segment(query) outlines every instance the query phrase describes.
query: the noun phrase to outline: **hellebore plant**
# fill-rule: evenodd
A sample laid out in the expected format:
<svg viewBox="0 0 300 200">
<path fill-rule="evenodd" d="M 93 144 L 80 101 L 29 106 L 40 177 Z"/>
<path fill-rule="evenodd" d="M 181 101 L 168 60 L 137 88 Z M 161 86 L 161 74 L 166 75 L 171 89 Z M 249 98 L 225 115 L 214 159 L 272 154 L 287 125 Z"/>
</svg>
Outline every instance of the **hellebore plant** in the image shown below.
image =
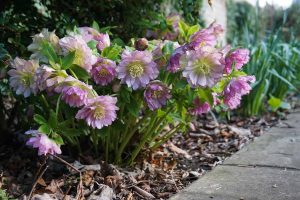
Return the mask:
<svg viewBox="0 0 300 200">
<path fill-rule="evenodd" d="M 225 109 L 235 109 L 240 103 L 242 96 L 248 94 L 251 89 L 249 84 L 254 82 L 256 78 L 239 71 L 249 60 L 249 51 L 245 49 L 230 50 L 229 46 L 222 48 L 217 47 L 217 39 L 223 30 L 221 26 L 214 23 L 207 28 L 199 30 L 199 26 L 175 26 L 179 31 L 180 45 L 175 41 L 168 41 L 138 39 L 133 46 L 121 46 L 110 41 L 108 34 L 99 32 L 96 28 L 85 27 L 77 28 L 71 33 L 62 38 L 58 38 L 54 32 L 49 32 L 45 29 L 33 37 L 33 42 L 27 49 L 32 52 L 30 60 L 15 58 L 8 73 L 10 77 L 10 84 L 17 94 L 35 100 L 35 124 L 30 125 L 37 128 L 25 132 L 29 136 L 28 145 L 38 149 L 38 154 L 61 154 L 60 146 L 66 144 L 71 147 L 75 144 L 81 152 L 81 144 L 88 138 L 96 154 L 102 153 L 109 162 L 132 164 L 142 149 L 146 147 L 152 149 L 167 141 L 171 136 L 178 132 L 184 132 L 187 126 L 194 116 L 205 114 L 218 105 Z M 173 127 L 168 131 L 163 131 L 166 126 Z"/>
</svg>

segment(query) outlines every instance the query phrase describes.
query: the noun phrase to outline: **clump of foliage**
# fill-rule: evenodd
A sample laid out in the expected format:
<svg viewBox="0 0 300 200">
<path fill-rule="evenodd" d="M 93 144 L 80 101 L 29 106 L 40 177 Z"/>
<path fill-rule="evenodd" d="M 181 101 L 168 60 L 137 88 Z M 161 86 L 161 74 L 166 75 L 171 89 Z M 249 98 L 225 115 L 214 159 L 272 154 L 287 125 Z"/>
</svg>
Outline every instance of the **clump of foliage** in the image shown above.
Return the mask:
<svg viewBox="0 0 300 200">
<path fill-rule="evenodd" d="M 98 21 L 101 27 L 106 27 L 111 33 L 125 41 L 129 40 L 132 37 L 143 37 L 147 29 L 151 29 L 154 24 L 160 24 L 160 29 L 167 29 L 167 24 L 164 15 L 170 13 L 164 13 L 164 5 L 168 6 L 172 12 L 180 13 L 189 23 L 198 24 L 201 20 L 198 12 L 201 6 L 202 0 L 191 1 L 187 0 L 174 1 L 162 0 L 156 0 L 152 1 L 146 0 L 132 0 L 128 1 L 122 0 L 114 0 L 108 1 L 104 0 L 90 1 L 82 1 L 66 0 L 62 1 L 56 0 L 29 0 L 25 3 L 21 0 L 2 0 L 0 7 L 0 40 L 5 44 L 5 48 L 13 55 L 26 55 L 26 47 L 30 42 L 30 37 L 35 33 L 41 31 L 43 27 L 47 27 L 51 30 L 56 30 L 56 34 L 63 36 L 76 25 L 89 25 L 92 20 Z"/>
<path fill-rule="evenodd" d="M 115 40 L 111 41 L 109 35 L 99 28 L 97 23 L 93 23 L 93 28 L 87 27 L 74 28 L 73 31 L 61 38 L 46 29 L 33 37 L 33 42 L 28 46 L 28 50 L 32 53 L 29 60 L 17 57 L 13 61 L 9 72 L 9 84 L 19 97 L 23 95 L 24 105 L 33 105 L 34 122 L 28 124 L 33 128 L 25 133 L 28 137 L 27 145 L 37 148 L 39 155 L 56 154 L 61 154 L 60 146 L 64 144 L 77 147 L 81 152 L 81 146 L 87 139 L 96 154 L 101 153 L 109 162 L 132 164 L 142 149 L 146 147 L 153 149 L 166 141 L 177 132 L 185 132 L 187 126 L 194 116 L 208 112 L 216 106 L 226 109 L 235 109 L 240 103 L 242 97 L 251 91 L 250 83 L 255 82 L 255 78 L 240 71 L 243 66 L 249 59 L 249 51 L 245 49 L 230 49 L 229 45 L 221 49 L 217 44 L 217 36 L 223 32 L 222 27 L 214 23 L 205 29 L 200 29 L 199 25 L 191 26 L 183 22 L 179 22 L 178 33 L 179 42 L 166 40 L 153 40 L 149 41 L 143 38 L 135 40 L 129 46 Z M 173 127 L 168 131 L 162 131 L 166 125 Z"/>
<path fill-rule="evenodd" d="M 299 58 L 300 46 L 291 29 L 288 33 L 285 29 L 288 16 L 282 9 L 277 10 L 271 6 L 264 8 L 254 7 L 247 3 L 243 2 L 234 4 L 231 0 L 228 6 L 229 9 L 228 16 L 230 20 L 228 37 L 234 46 L 245 46 L 251 49 L 251 59 L 244 69 L 245 73 L 255 74 L 257 81 L 253 88 L 253 93 L 243 99 L 243 106 L 241 110 L 245 115 L 257 115 L 267 111 L 268 105 L 274 111 L 280 108 L 286 109 L 290 107 L 285 101 L 286 95 L 292 91 L 297 92 L 299 87 L 300 62 Z M 268 12 L 271 8 L 273 12 Z M 274 13 L 273 17 L 269 13 Z M 278 12 L 282 13 L 280 16 Z"/>
</svg>

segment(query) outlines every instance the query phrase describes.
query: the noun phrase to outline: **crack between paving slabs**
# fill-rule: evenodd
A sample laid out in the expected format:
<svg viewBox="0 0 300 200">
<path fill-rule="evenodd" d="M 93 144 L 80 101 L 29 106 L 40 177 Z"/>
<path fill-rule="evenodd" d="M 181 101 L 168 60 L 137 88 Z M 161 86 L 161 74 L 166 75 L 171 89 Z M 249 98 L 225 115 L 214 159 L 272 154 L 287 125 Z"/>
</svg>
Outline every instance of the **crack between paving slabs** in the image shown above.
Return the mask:
<svg viewBox="0 0 300 200">
<path fill-rule="evenodd" d="M 255 164 L 251 165 L 241 164 L 223 164 L 220 166 L 233 166 L 238 167 L 253 168 L 257 167 L 260 168 L 267 168 L 280 169 L 287 170 L 296 171 L 300 171 L 300 169 L 299 168 L 291 167 L 286 167 L 274 165 L 267 165 Z"/>
</svg>

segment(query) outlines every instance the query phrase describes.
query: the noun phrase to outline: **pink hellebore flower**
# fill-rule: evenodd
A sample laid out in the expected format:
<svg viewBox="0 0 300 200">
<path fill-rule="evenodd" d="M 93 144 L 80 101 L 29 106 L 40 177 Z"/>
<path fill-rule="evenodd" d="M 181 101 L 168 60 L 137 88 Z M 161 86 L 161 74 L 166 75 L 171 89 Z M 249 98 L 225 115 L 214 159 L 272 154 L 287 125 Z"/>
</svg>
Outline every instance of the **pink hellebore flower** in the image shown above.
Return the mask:
<svg viewBox="0 0 300 200">
<path fill-rule="evenodd" d="M 91 98 L 95 97 L 95 93 L 94 95 L 92 91 L 92 86 L 90 86 L 76 79 L 71 76 L 68 76 L 60 85 L 55 88 L 55 91 L 62 94 L 62 100 L 64 100 L 69 106 L 74 107 L 79 107 L 87 104 L 88 99 Z"/>
<path fill-rule="evenodd" d="M 35 74 L 39 66 L 39 64 L 37 60 L 30 60 L 28 61 L 17 57 L 13 60 L 12 65 L 12 69 L 8 71 L 9 76 L 10 74 L 9 82 L 10 86 L 15 90 L 17 95 L 18 95 L 22 94 L 25 98 L 30 96 L 31 93 L 35 94 L 38 92 L 38 88 L 35 81 Z"/>
<path fill-rule="evenodd" d="M 150 110 L 155 110 L 162 107 L 162 106 L 166 105 L 167 101 L 167 100 L 171 98 L 170 91 L 170 90 L 165 84 L 160 81 L 151 81 L 147 86 L 144 93 L 144 97 Z"/>
<path fill-rule="evenodd" d="M 223 61 L 223 54 L 219 52 L 215 49 L 211 47 L 203 47 L 193 51 L 187 51 L 185 56 L 180 59 L 180 65 L 185 66 L 182 73 L 183 77 L 186 77 L 189 84 L 193 87 L 199 86 L 204 87 L 212 87 L 222 78 L 223 74 L 224 66 Z"/>
<path fill-rule="evenodd" d="M 99 96 L 92 99 L 89 99 L 87 105 L 80 109 L 76 115 L 77 120 L 78 119 L 84 119 L 87 123 L 90 126 L 94 128 L 101 129 L 102 127 L 111 125 L 114 120 L 115 120 L 117 116 L 116 112 L 119 108 L 116 106 L 117 98 L 109 96 Z"/>
<path fill-rule="evenodd" d="M 217 38 L 224 30 L 221 25 L 217 24 L 214 21 L 208 28 L 202 29 L 193 34 L 190 38 L 190 42 L 189 46 L 194 49 L 197 49 L 204 46 L 210 46 L 214 47 L 217 43 Z"/>
<path fill-rule="evenodd" d="M 194 100 L 194 106 L 192 110 L 191 108 L 191 113 L 194 115 L 199 115 L 207 113 L 210 111 L 210 107 L 209 103 L 205 102 L 203 104 L 197 96 Z"/>
<path fill-rule="evenodd" d="M 52 155 L 57 154 L 61 154 L 61 150 L 59 145 L 56 144 L 53 140 L 49 139 L 49 137 L 43 133 L 41 133 L 37 130 L 30 130 L 26 132 L 25 133 L 25 134 L 33 136 L 26 142 L 26 145 L 31 146 L 38 149 L 38 155 L 45 155 L 50 154 Z"/>
<path fill-rule="evenodd" d="M 235 68 L 236 70 L 240 70 L 244 65 L 248 63 L 249 59 L 249 50 L 247 49 L 237 49 L 232 52 L 231 52 L 226 56 L 225 61 L 226 65 L 225 66 L 225 71 L 227 74 L 231 73 L 232 65 L 235 64 Z"/>
<path fill-rule="evenodd" d="M 43 29 L 42 32 L 33 36 L 33 42 L 26 48 L 30 51 L 34 53 L 30 56 L 30 59 L 36 59 L 41 61 L 46 62 L 48 61 L 47 57 L 42 53 L 43 45 L 47 43 L 51 44 L 55 51 L 58 53 L 60 52 L 59 43 L 58 45 L 59 40 L 60 39 L 56 36 L 55 31 L 51 32 L 48 31 L 48 29 Z"/>
<path fill-rule="evenodd" d="M 105 48 L 111 45 L 110 40 L 108 33 L 104 33 L 106 34 L 100 33 L 96 30 L 92 28 L 88 27 L 80 27 L 78 29 L 81 35 L 86 42 L 93 40 L 97 42 L 97 48 L 101 51 Z"/>
<path fill-rule="evenodd" d="M 114 61 L 107 59 L 99 59 L 97 63 L 93 65 L 93 67 L 91 71 L 91 75 L 96 84 L 98 84 L 102 86 L 105 86 L 112 82 L 113 80 L 116 76 L 116 64 Z"/>
<path fill-rule="evenodd" d="M 149 82 L 157 77 L 159 73 L 156 63 L 153 61 L 151 52 L 147 51 L 135 51 L 131 52 L 127 50 L 123 50 L 125 51 L 122 54 L 122 59 L 117 68 L 118 78 L 121 79 L 121 83 L 125 83 L 129 86 L 127 87 L 132 87 L 134 91 L 135 90 L 142 87 L 145 87 Z"/>
<path fill-rule="evenodd" d="M 73 62 L 75 64 L 81 67 L 87 71 L 88 72 L 91 70 L 92 66 L 97 60 L 96 56 L 94 55 L 93 55 L 92 51 L 84 40 L 81 35 L 76 35 L 74 36 L 68 36 L 61 39 L 60 38 L 59 44 L 61 47 L 64 55 L 66 55 L 71 52 L 75 50 L 75 58 Z"/>
<path fill-rule="evenodd" d="M 255 77 L 253 76 L 240 76 L 242 77 L 233 78 L 225 88 L 223 93 L 224 95 L 224 104 L 228 106 L 230 109 L 234 109 L 238 107 L 240 105 L 241 99 L 243 95 L 249 94 L 250 90 L 252 89 L 248 82 L 253 83 L 255 82 Z"/>
</svg>

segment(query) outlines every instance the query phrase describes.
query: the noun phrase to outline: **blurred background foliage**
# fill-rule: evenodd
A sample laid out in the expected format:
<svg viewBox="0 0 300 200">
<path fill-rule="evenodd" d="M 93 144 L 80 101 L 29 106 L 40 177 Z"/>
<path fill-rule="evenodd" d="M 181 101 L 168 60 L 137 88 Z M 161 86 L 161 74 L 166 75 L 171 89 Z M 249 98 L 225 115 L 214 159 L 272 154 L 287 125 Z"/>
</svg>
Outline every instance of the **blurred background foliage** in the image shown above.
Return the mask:
<svg viewBox="0 0 300 200">
<path fill-rule="evenodd" d="M 73 29 L 74 26 L 90 26 L 94 20 L 102 27 L 106 27 L 106 30 L 110 30 L 112 35 L 116 35 L 127 42 L 131 37 L 142 37 L 146 34 L 146 30 L 153 27 L 158 27 L 163 30 L 168 26 L 164 15 L 173 12 L 180 13 L 188 23 L 194 24 L 200 22 L 199 12 L 202 4 L 202 0 L 109 0 L 99 0 L 93 1 L 89 0 L 83 1 L 66 0 L 62 1 L 58 0 L 2 0 L 0 7 L 0 39 L 4 44 L 6 49 L 13 55 L 26 54 L 26 47 L 31 41 L 31 36 L 41 31 L 41 29 L 46 27 L 50 30 L 56 30 L 56 33 L 60 36 L 65 34 L 67 30 Z"/>
<path fill-rule="evenodd" d="M 300 29 L 299 19 L 300 9 L 300 0 L 295 0 L 289 8 L 285 9 L 271 5 L 267 5 L 263 8 L 258 6 L 253 6 L 246 2 L 235 2 L 230 0 L 227 1 L 228 25 L 227 40 L 231 43 L 233 47 L 248 47 L 251 51 L 251 61 L 243 68 L 246 73 L 255 75 L 257 80 L 253 87 L 253 91 L 243 99 L 243 103 L 239 111 L 245 115 L 257 115 L 269 110 L 275 111 L 281 108 L 286 109 L 291 106 L 284 101 L 288 94 L 293 93 L 299 94 L 300 82 Z"/>
</svg>

